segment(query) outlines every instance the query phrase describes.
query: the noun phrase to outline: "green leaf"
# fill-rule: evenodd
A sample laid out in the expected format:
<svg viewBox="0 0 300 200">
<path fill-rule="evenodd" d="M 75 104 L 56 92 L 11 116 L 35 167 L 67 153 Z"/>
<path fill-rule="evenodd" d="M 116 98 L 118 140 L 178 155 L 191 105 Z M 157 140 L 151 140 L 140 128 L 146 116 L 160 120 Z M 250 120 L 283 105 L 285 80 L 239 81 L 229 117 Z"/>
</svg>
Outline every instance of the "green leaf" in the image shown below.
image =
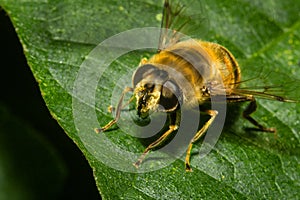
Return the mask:
<svg viewBox="0 0 300 200">
<path fill-rule="evenodd" d="M 191 162 L 194 173 L 185 173 L 183 159 L 178 159 L 166 167 L 159 170 L 145 173 L 131 173 L 117 170 L 107 165 L 99 157 L 110 158 L 118 162 L 116 155 L 124 150 L 132 152 L 142 152 L 144 147 L 138 139 L 126 134 L 122 129 L 116 129 L 98 136 L 93 131 L 93 127 L 88 127 L 86 132 L 79 131 L 74 116 L 74 101 L 81 105 L 81 117 L 88 121 L 91 117 L 87 111 L 95 108 L 77 98 L 73 90 L 74 84 L 83 61 L 93 48 L 103 40 L 120 32 L 135 28 L 154 26 L 158 27 L 160 23 L 158 17 L 161 12 L 161 1 L 132 1 L 124 3 L 117 1 L 58 1 L 36 1 L 32 0 L 16 1 L 0 0 L 0 4 L 10 16 L 24 49 L 27 60 L 38 83 L 44 99 L 51 113 L 68 135 L 77 145 L 86 157 L 94 171 L 95 180 L 103 199 L 184 199 L 216 198 L 227 199 L 295 199 L 299 198 L 300 174 L 299 150 L 300 144 L 300 129 L 299 104 L 259 100 L 259 109 L 253 116 L 268 127 L 277 127 L 277 139 L 272 134 L 247 131 L 243 128 L 253 126 L 239 117 L 241 110 L 236 109 L 227 116 L 228 123 L 212 152 L 202 159 L 194 153 Z M 244 77 L 249 78 L 261 68 L 267 71 L 275 71 L 279 75 L 284 73 L 293 78 L 299 78 L 300 38 L 299 3 L 291 0 L 282 1 L 276 0 L 258 1 L 223 1 L 216 0 L 212 1 L 202 1 L 204 15 L 209 21 L 207 34 L 201 39 L 219 43 L 227 47 L 237 58 L 241 66 Z M 124 85 L 115 82 L 125 73 L 136 66 L 141 58 L 150 54 L 138 53 L 126 55 L 103 73 L 96 92 L 96 103 L 99 126 L 108 122 L 112 117 L 106 110 L 115 87 Z M 111 152 L 107 149 L 97 149 L 104 135 L 119 149 Z M 268 77 L 270 83 L 286 82 L 278 77 Z M 294 90 L 294 96 L 299 97 L 299 90 Z M 202 144 L 198 144 L 194 150 L 198 149 Z"/>
</svg>

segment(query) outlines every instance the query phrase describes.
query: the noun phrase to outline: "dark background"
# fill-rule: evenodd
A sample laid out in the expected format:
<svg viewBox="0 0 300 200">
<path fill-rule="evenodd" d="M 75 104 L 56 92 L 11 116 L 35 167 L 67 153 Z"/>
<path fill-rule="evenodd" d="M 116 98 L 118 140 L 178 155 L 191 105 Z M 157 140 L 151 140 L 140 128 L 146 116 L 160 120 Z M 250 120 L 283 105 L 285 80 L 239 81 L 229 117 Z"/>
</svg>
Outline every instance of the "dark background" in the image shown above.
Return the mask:
<svg viewBox="0 0 300 200">
<path fill-rule="evenodd" d="M 62 129 L 51 116 L 42 98 L 37 84 L 27 64 L 22 48 L 15 31 L 6 13 L 0 8 L 0 47 L 1 69 L 0 80 L 1 94 L 0 103 L 9 109 L 12 114 L 28 124 L 45 138 L 56 150 L 65 163 L 67 171 L 67 175 L 61 195 L 59 199 L 100 199 L 100 197 L 94 181 L 92 171 L 86 160 L 75 144 L 69 139 Z"/>
</svg>

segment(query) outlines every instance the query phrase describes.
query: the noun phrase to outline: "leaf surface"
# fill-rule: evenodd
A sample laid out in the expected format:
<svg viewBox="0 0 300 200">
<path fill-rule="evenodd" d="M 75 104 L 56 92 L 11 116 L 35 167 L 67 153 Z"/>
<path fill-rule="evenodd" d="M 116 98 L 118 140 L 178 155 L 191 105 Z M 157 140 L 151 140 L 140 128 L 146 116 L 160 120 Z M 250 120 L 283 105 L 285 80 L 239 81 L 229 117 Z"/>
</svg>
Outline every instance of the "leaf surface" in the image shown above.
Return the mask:
<svg viewBox="0 0 300 200">
<path fill-rule="evenodd" d="M 243 128 L 253 126 L 241 118 L 236 116 L 241 115 L 241 110 L 237 109 L 233 115 L 227 115 L 228 122 L 217 144 L 209 155 L 202 159 L 194 153 L 191 162 L 194 173 L 185 173 L 183 159 L 178 159 L 166 167 L 159 170 L 145 173 L 130 173 L 117 170 L 108 166 L 95 155 L 113 155 L 119 152 L 104 152 L 108 149 L 96 149 L 98 137 L 94 136 L 93 127 L 87 132 L 78 132 L 74 119 L 74 99 L 80 102 L 75 95 L 73 89 L 81 64 L 93 48 L 102 41 L 109 37 L 126 30 L 151 26 L 160 27 L 159 16 L 161 9 L 161 1 L 129 1 L 125 3 L 118 1 L 66 1 L 43 1 L 25 0 L 11 1 L 1 0 L 0 4 L 9 15 L 16 29 L 31 69 L 38 83 L 44 99 L 51 113 L 68 135 L 78 146 L 86 157 L 94 171 L 95 180 L 103 199 L 198 199 L 202 198 L 241 199 L 284 199 L 299 198 L 300 174 L 299 154 L 300 140 L 300 105 L 263 100 L 259 100 L 259 109 L 253 116 L 267 126 L 277 127 L 277 139 L 271 134 L 247 131 Z M 201 39 L 219 43 L 230 49 L 240 63 L 245 78 L 249 78 L 262 67 L 267 71 L 274 70 L 278 74 L 286 74 L 293 78 L 299 78 L 300 38 L 299 3 L 291 0 L 283 1 L 276 0 L 260 1 L 223 1 L 216 0 L 212 1 L 202 1 L 204 16 L 210 21 L 206 35 Z M 140 51 L 139 54 L 124 56 L 120 62 L 113 63 L 109 69 L 105 71 L 98 84 L 96 94 L 96 108 L 100 127 L 113 117 L 105 110 L 111 103 L 112 92 L 116 85 L 125 86 L 116 82 L 128 70 L 135 68 L 144 55 Z M 114 129 L 104 134 L 120 149 L 135 152 L 142 152 L 144 148 L 138 139 L 128 135 L 120 129 Z M 86 102 L 82 102 L 84 109 L 80 110 L 82 118 L 89 120 L 87 109 L 96 109 Z M 278 83 L 283 79 L 268 76 L 270 83 Z M 299 90 L 295 90 L 295 96 L 299 96 Z M 95 152 L 89 151 L 94 148 Z"/>
</svg>

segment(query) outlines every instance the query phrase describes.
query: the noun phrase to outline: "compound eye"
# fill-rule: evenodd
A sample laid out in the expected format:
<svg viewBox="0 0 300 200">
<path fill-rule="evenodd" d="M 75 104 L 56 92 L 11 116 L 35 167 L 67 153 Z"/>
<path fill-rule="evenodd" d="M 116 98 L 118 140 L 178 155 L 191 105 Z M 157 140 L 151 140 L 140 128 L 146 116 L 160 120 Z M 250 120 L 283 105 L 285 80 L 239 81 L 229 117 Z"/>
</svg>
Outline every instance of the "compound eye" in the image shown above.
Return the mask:
<svg viewBox="0 0 300 200">
<path fill-rule="evenodd" d="M 180 93 L 179 92 L 178 86 L 174 83 L 172 81 L 168 81 L 164 83 L 162 90 L 162 96 L 165 98 L 171 98 L 175 97 L 176 99 L 176 95 L 178 97 Z"/>
<path fill-rule="evenodd" d="M 138 68 L 135 73 L 134 73 L 132 77 L 133 85 L 136 86 L 138 82 L 140 82 L 144 77 L 153 72 L 156 70 L 158 70 L 155 66 L 150 64 L 145 64 L 147 65 L 144 65 Z"/>
<path fill-rule="evenodd" d="M 175 83 L 171 81 L 168 81 L 164 83 L 161 93 L 160 104 L 161 105 L 163 106 L 165 112 L 174 111 L 178 106 L 181 102 L 181 98 L 182 99 L 179 87 Z"/>
</svg>

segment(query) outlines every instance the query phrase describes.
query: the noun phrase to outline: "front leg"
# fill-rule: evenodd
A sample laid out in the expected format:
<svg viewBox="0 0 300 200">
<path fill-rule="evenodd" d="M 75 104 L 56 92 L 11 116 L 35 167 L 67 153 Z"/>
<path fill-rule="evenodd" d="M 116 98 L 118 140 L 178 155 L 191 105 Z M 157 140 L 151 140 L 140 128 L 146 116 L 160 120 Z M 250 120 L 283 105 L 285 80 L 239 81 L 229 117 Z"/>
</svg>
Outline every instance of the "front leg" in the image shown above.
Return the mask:
<svg viewBox="0 0 300 200">
<path fill-rule="evenodd" d="M 117 107 L 116 113 L 116 117 L 103 127 L 101 128 L 96 128 L 94 129 L 96 133 L 104 132 L 105 131 L 111 127 L 113 125 L 119 120 L 122 108 L 122 105 L 125 94 L 134 90 L 132 89 L 134 88 L 126 87 L 123 91 L 119 100 Z"/>
<path fill-rule="evenodd" d="M 162 144 L 168 137 L 171 133 L 175 131 L 179 128 L 180 118 L 180 110 L 177 110 L 176 113 L 172 113 L 175 114 L 173 118 L 172 115 L 170 120 L 172 125 L 170 125 L 168 130 L 158 139 L 149 145 L 144 151 L 138 160 L 133 165 L 137 168 L 139 167 L 146 156 L 149 152 L 150 151 Z"/>
</svg>

